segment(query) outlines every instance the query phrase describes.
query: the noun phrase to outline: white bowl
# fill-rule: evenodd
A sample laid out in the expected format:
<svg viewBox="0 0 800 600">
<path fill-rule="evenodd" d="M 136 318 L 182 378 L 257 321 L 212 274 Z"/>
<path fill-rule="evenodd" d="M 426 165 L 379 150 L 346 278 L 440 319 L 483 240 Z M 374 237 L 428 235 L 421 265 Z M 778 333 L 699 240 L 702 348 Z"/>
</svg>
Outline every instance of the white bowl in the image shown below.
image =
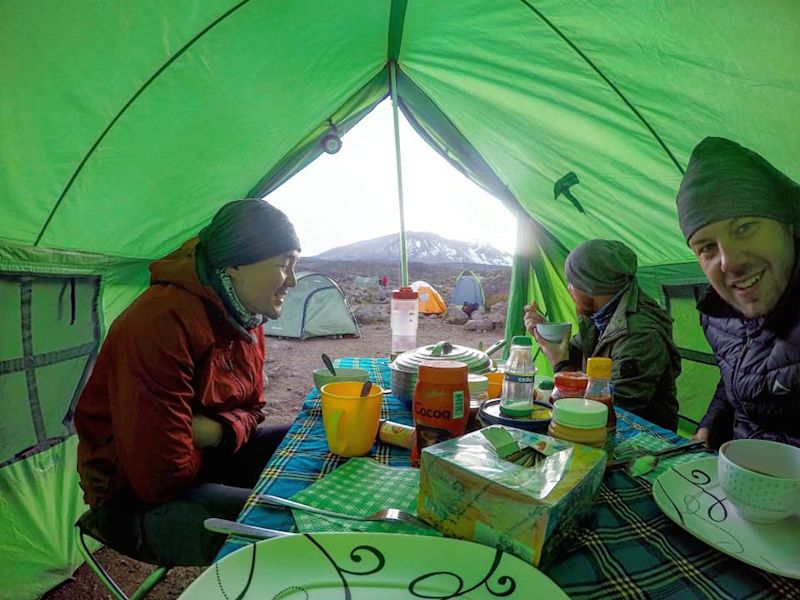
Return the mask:
<svg viewBox="0 0 800 600">
<path fill-rule="evenodd" d="M 541 337 L 550 342 L 561 342 L 565 335 L 570 335 L 572 324 L 568 322 L 561 322 L 559 323 L 540 323 L 536 324 L 536 329 Z"/>
<path fill-rule="evenodd" d="M 773 441 L 753 439 L 739 439 L 724 443 L 719 450 L 718 475 L 720 485 L 730 501 L 742 518 L 757 523 L 773 523 L 800 512 L 800 448 Z"/>
</svg>

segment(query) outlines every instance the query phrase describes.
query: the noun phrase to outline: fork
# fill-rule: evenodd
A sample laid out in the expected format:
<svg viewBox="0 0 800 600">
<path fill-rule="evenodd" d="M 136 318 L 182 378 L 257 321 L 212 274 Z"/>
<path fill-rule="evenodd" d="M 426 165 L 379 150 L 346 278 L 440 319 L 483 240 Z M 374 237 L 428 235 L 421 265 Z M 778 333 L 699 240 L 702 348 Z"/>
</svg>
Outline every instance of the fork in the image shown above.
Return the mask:
<svg viewBox="0 0 800 600">
<path fill-rule="evenodd" d="M 266 494 L 260 494 L 255 497 L 259 501 L 272 506 L 286 507 L 335 518 L 358 521 L 389 522 L 393 522 L 402 523 L 420 528 L 435 529 L 414 515 L 396 508 L 387 508 L 365 516 L 352 515 L 319 508 L 304 504 L 291 500 Z"/>
</svg>

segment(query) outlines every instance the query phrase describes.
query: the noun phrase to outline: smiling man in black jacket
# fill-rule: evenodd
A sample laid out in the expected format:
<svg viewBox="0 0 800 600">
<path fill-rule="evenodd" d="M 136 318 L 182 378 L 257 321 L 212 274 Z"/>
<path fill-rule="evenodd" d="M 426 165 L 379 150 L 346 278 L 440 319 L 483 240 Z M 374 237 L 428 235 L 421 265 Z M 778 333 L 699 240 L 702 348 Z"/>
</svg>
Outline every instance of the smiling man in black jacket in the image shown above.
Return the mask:
<svg viewBox="0 0 800 600">
<path fill-rule="evenodd" d="M 763 438 L 800 446 L 800 262 L 798 258 L 798 215 L 800 211 L 800 187 L 756 153 L 724 138 L 706 138 L 694 149 L 677 197 L 680 227 L 712 287 L 698 304 L 704 331 L 719 364 L 721 379 L 709 408 L 695 435 L 695 439 L 707 441 L 713 448 L 733 438 Z"/>
</svg>

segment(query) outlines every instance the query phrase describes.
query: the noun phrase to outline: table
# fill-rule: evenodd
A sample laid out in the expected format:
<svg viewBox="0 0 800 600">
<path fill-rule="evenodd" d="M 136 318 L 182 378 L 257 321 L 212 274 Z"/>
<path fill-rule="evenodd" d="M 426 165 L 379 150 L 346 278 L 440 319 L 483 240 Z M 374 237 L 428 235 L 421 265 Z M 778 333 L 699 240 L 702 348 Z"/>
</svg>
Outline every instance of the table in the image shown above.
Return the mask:
<svg viewBox="0 0 800 600">
<path fill-rule="evenodd" d="M 582 520 L 564 544 L 560 559 L 544 571 L 572 598 L 800 598 L 800 582 L 767 573 L 729 557 L 688 534 L 663 514 L 652 499 L 651 482 L 644 478 L 632 478 L 617 470 L 607 474 L 600 489 L 593 512 Z M 322 424 L 318 390 L 314 389 L 308 395 L 286 438 L 264 469 L 254 492 L 289 497 L 335 469 L 347 460 L 329 453 Z M 286 531 L 296 531 L 291 512 L 248 502 L 237 520 L 242 523 Z M 679 436 L 618 408 L 617 443 L 641 432 L 647 432 L 669 443 L 679 442 Z M 388 360 L 380 358 L 341 358 L 337 366 L 367 369 L 373 382 L 387 389 L 391 387 Z M 385 465 L 410 466 L 409 450 L 377 443 L 373 448 L 371 457 Z M 407 407 L 394 396 L 386 395 L 383 402 L 382 418 L 410 424 L 413 418 Z M 218 559 L 246 544 L 247 540 L 231 537 L 219 552 Z"/>
</svg>

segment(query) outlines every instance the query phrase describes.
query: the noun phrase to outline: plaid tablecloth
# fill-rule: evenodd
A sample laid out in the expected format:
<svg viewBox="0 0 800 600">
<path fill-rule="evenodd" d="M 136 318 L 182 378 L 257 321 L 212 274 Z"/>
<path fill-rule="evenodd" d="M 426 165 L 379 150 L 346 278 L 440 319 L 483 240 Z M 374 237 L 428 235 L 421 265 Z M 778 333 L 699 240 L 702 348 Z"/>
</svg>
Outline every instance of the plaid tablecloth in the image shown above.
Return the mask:
<svg viewBox="0 0 800 600">
<path fill-rule="evenodd" d="M 800 581 L 769 574 L 727 556 L 682 530 L 660 511 L 652 498 L 651 483 L 669 462 L 646 477 L 635 479 L 618 470 L 606 474 L 593 510 L 573 531 L 563 550 L 561 558 L 545 572 L 572 598 L 800 598 Z M 314 389 L 309 394 L 286 438 L 264 470 L 254 492 L 290 497 L 331 472 L 347 460 L 329 453 L 322 424 L 318 390 Z M 676 435 L 618 408 L 617 445 L 621 446 L 633 444 L 654 448 L 679 442 Z M 250 500 L 238 518 L 241 523 L 288 531 L 297 531 L 290 511 L 271 508 Z M 389 389 L 390 375 L 387 359 L 343 358 L 337 361 L 338 366 L 363 368 L 370 371 L 372 382 Z M 370 456 L 381 463 L 394 466 L 410 466 L 408 450 L 375 443 Z M 413 423 L 409 408 L 393 396 L 385 395 L 381 417 L 402 423 Z M 231 536 L 218 555 L 218 559 L 249 542 Z M 685 461 L 691 457 L 679 457 L 673 460 Z"/>
</svg>

